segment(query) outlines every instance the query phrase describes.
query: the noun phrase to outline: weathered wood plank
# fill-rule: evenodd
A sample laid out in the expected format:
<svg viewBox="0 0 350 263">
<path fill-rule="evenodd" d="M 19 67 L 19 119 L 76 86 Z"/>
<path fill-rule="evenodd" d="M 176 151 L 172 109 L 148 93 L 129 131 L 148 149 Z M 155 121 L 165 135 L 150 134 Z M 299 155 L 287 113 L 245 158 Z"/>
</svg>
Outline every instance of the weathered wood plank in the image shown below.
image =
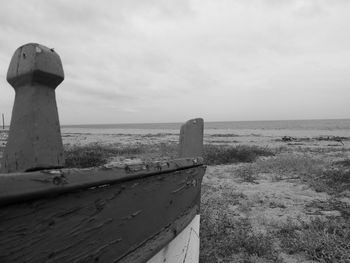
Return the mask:
<svg viewBox="0 0 350 263">
<path fill-rule="evenodd" d="M 196 158 L 192 159 L 177 159 L 166 162 L 143 163 L 138 165 L 106 166 L 97 168 L 79 169 L 46 170 L 33 172 L 23 173 L 0 174 L 0 206 L 23 200 L 27 200 L 47 195 L 51 196 L 78 189 L 82 189 L 92 187 L 97 187 L 101 185 L 112 184 L 127 180 L 150 176 L 156 174 L 179 170 L 198 166 L 203 164 L 202 158 Z"/>
<path fill-rule="evenodd" d="M 60 195 L 53 198 L 45 198 L 18 204 L 3 206 L 0 210 L 0 262 L 118 262 L 127 256 L 131 251 L 133 255 L 142 244 L 147 244 L 149 253 L 141 253 L 140 256 L 129 262 L 144 262 L 163 247 L 190 222 L 194 215 L 199 211 L 201 181 L 205 171 L 205 166 L 200 166 L 171 172 L 167 172 L 116 183 Z"/>
<path fill-rule="evenodd" d="M 29 43 L 18 48 L 12 58 L 8 69 L 7 78 L 8 82 L 12 85 L 16 93 L 12 114 L 9 134 L 7 143 L 1 163 L 1 171 L 4 173 L 27 171 L 31 169 L 64 167 L 65 160 L 63 155 L 64 154 L 55 95 L 55 88 L 64 80 L 64 74 L 62 64 L 59 55 L 53 50 L 41 45 L 33 43 Z"/>
<path fill-rule="evenodd" d="M 181 263 L 185 262 L 192 263 L 199 263 L 199 255 L 200 243 L 199 239 L 200 221 L 200 215 L 196 215 L 193 219 L 180 234 L 173 239 L 170 243 L 160 250 L 157 254 L 147 261 L 147 263 Z"/>
<path fill-rule="evenodd" d="M 202 118 L 193 119 L 188 121 L 181 126 L 180 134 L 179 149 L 179 156 L 183 158 L 196 157 L 203 157 L 203 138 L 204 122 Z"/>
<path fill-rule="evenodd" d="M 198 212 L 196 209 L 192 209 L 190 212 L 176 220 L 170 227 L 166 228 L 159 233 L 154 238 L 150 239 L 139 247 L 134 251 L 121 259 L 119 263 L 153 263 L 153 258 L 158 258 L 157 254 L 167 252 L 171 255 L 173 253 L 167 250 L 175 248 L 171 243 L 183 242 L 183 232 L 189 227 L 193 227 L 189 224 L 196 218 L 199 218 Z M 167 262 L 169 260 L 163 258 L 162 262 Z M 182 260 L 176 261 L 176 263 L 181 262 L 185 262 Z M 177 250 L 172 252 L 176 253 L 180 251 Z M 186 246 L 186 242 L 182 245 Z M 198 225 L 198 231 L 199 229 L 199 223 Z M 184 252 L 180 253 L 180 256 Z M 197 260 L 192 262 L 198 262 Z M 173 261 L 168 262 L 170 263 Z"/>
</svg>

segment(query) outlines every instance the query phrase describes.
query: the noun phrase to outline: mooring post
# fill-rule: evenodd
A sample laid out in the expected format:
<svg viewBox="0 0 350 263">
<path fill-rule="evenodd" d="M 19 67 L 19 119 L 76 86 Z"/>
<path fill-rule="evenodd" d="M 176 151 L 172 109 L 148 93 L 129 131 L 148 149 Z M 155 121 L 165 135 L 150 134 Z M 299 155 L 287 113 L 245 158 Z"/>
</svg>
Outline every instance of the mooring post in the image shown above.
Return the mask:
<svg viewBox="0 0 350 263">
<path fill-rule="evenodd" d="M 188 121 L 182 125 L 180 130 L 179 155 L 181 158 L 198 157 L 202 157 L 203 153 L 203 140 L 204 122 L 202 118 L 193 119 Z"/>
<path fill-rule="evenodd" d="M 15 100 L 13 108 L 9 134 L 7 144 L 3 156 L 1 167 L 2 172 L 7 173 L 42 169 L 64 167 L 63 147 L 55 95 L 55 89 L 64 79 L 64 74 L 62 64 L 59 56 L 54 50 L 35 43 L 29 43 L 18 48 L 15 52 L 10 63 L 7 75 L 7 80 L 13 87 L 15 91 Z"/>
</svg>

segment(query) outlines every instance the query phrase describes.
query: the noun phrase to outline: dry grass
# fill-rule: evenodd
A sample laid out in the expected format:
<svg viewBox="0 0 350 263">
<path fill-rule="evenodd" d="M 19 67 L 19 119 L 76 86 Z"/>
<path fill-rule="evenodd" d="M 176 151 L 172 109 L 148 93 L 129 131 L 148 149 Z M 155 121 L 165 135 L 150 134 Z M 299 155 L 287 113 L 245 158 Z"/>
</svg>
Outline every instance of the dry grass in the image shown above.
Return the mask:
<svg viewBox="0 0 350 263">
<path fill-rule="evenodd" d="M 103 146 L 96 144 L 91 144 L 93 145 L 80 146 L 66 147 L 65 151 L 66 163 L 66 167 L 75 168 L 84 168 L 104 165 L 108 162 L 109 158 L 116 156 L 133 156 L 141 154 L 145 151 L 145 146 L 141 145 L 130 146 L 126 147 L 121 147 Z"/>
<path fill-rule="evenodd" d="M 229 133 L 231 134 L 212 134 L 209 136 L 214 137 L 239 137 L 240 135 Z"/>
<path fill-rule="evenodd" d="M 332 263 L 337 262 L 342 263 L 346 263 L 350 262 L 350 220 L 342 218 L 333 218 L 329 220 L 323 220 L 319 218 L 313 218 L 310 223 L 300 222 L 300 224 L 291 224 L 287 225 L 279 231 L 279 235 L 282 247 L 286 252 L 293 254 L 303 252 L 311 259 L 323 263 Z"/>
<path fill-rule="evenodd" d="M 75 168 L 82 168 L 98 166 L 103 165 L 107 163 L 113 158 L 118 157 L 129 158 L 131 159 L 136 158 L 140 158 L 146 161 L 150 161 L 155 159 L 170 158 L 176 158 L 178 154 L 178 143 L 156 143 L 151 145 L 140 144 L 126 145 L 128 146 L 115 144 L 116 145 L 109 145 L 91 144 L 83 146 L 75 146 L 65 145 L 66 167 Z"/>
<path fill-rule="evenodd" d="M 247 219 L 238 219 L 230 216 L 222 211 L 216 219 L 211 218 L 209 213 L 208 215 L 202 214 L 201 229 L 201 251 L 200 262 L 220 262 L 221 259 L 224 262 L 253 262 L 254 258 L 261 258 L 265 259 L 265 262 L 274 262 L 276 258 L 276 254 L 274 248 L 274 237 L 269 233 L 261 233 L 253 231 L 252 227 Z M 205 211 L 208 213 L 211 211 Z"/>
<path fill-rule="evenodd" d="M 83 146 L 66 146 L 65 152 L 66 158 L 66 167 L 76 167 L 80 168 L 85 167 L 89 167 L 102 165 L 108 162 L 109 158 L 114 156 L 133 157 L 143 155 L 141 156 L 147 159 L 152 158 L 176 158 L 178 155 L 178 143 L 158 143 L 151 145 L 145 145 L 139 144 L 127 146 L 114 145 L 104 146 L 98 144 L 94 144 Z M 214 164 L 224 164 L 242 162 L 253 162 L 260 156 L 271 156 L 275 154 L 272 151 L 266 148 L 262 148 L 257 146 L 248 146 L 242 145 L 234 147 L 211 145 L 205 145 L 204 150 L 204 158 L 205 164 L 211 165 Z"/>
<path fill-rule="evenodd" d="M 235 171 L 235 175 L 240 178 L 244 182 L 255 183 L 255 179 L 256 181 L 258 178 L 258 174 L 256 170 L 252 165 L 247 165 L 241 167 Z"/>
<path fill-rule="evenodd" d="M 259 174 L 268 174 L 270 178 L 281 180 L 293 178 L 295 183 L 307 184 L 316 191 L 327 192 L 332 198 L 326 200 L 308 203 L 305 207 L 307 211 L 309 205 L 312 211 L 321 211 L 317 217 L 311 215 L 311 220 L 301 221 L 297 224 L 291 220 L 287 225 L 277 221 L 275 225 L 269 223 L 268 231 L 259 232 L 250 225 L 249 219 L 253 211 L 251 207 L 259 205 L 251 199 L 244 200 L 244 194 L 230 195 L 230 190 L 224 185 L 218 186 L 212 185 L 208 194 L 208 188 L 204 188 L 202 202 L 201 249 L 201 262 L 285 262 L 280 253 L 286 253 L 287 257 L 292 257 L 296 254 L 301 254 L 307 259 L 325 263 L 334 262 L 350 262 L 350 205 L 337 199 L 338 194 L 343 191 L 350 190 L 350 179 L 349 158 L 344 158 L 335 162 L 331 162 L 332 157 L 320 151 L 315 154 L 303 152 L 285 151 L 277 155 L 265 158 L 260 158 L 252 163 L 236 166 L 230 166 L 226 168 L 234 178 L 239 178 L 243 182 L 247 182 L 259 184 Z M 322 215 L 322 211 L 338 212 L 339 216 L 335 218 L 328 218 Z M 274 204 L 275 209 L 288 209 L 288 207 Z M 247 217 L 236 216 L 243 213 Z M 235 207 L 234 211 L 228 207 Z M 265 224 L 261 222 L 261 227 Z"/>
<path fill-rule="evenodd" d="M 334 164 L 339 166 L 348 167 L 350 168 L 350 159 L 347 158 L 345 159 L 334 162 Z"/>
<path fill-rule="evenodd" d="M 255 165 L 256 169 L 260 172 L 267 173 L 273 173 L 279 175 L 288 175 L 288 176 L 292 174 L 297 175 L 319 174 L 325 165 L 323 160 L 317 159 L 305 154 L 296 154 L 284 153 L 275 157 L 264 160 L 257 160 Z"/>
<path fill-rule="evenodd" d="M 288 178 L 292 176 L 298 177 L 309 184 L 314 189 L 319 192 L 326 192 L 332 194 L 341 192 L 350 189 L 350 175 L 349 158 L 332 163 L 326 161 L 320 158 L 315 158 L 306 154 L 284 153 L 275 157 L 264 160 L 258 160 L 254 165 L 254 170 L 265 173 L 274 173 L 276 180 L 281 179 Z"/>
<path fill-rule="evenodd" d="M 234 147 L 230 146 L 204 145 L 204 160 L 207 165 L 229 164 L 233 163 L 244 162 L 252 162 L 256 160 L 260 156 L 272 156 L 274 155 L 273 151 L 267 148 L 264 148 L 257 146 L 239 145 Z"/>
<path fill-rule="evenodd" d="M 271 233 L 259 232 L 254 231 L 252 226 L 247 218 L 236 217 L 229 212 L 228 204 L 238 204 L 246 197 L 241 193 L 236 193 L 228 190 L 223 192 L 218 198 L 209 198 L 217 190 L 209 185 L 203 185 L 203 193 L 201 213 L 201 227 L 200 231 L 201 235 L 200 259 L 200 263 L 224 262 L 253 263 L 263 259 L 263 262 L 276 262 L 277 256 L 274 246 L 275 240 Z"/>
<path fill-rule="evenodd" d="M 332 194 L 337 194 L 350 189 L 350 168 L 344 168 L 337 166 L 331 166 L 323 171 L 321 174 L 317 175 L 311 176 L 307 178 L 311 186 L 317 191 L 321 192 L 326 192 Z"/>
</svg>

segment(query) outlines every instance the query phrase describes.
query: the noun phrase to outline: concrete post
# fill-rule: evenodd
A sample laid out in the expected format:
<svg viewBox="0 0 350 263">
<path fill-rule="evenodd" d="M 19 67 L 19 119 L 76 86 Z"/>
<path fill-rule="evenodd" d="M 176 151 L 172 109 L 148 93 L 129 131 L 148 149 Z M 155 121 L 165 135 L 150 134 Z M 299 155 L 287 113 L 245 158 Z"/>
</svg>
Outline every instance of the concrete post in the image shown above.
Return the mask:
<svg viewBox="0 0 350 263">
<path fill-rule="evenodd" d="M 193 119 L 188 121 L 181 126 L 180 134 L 179 151 L 179 156 L 182 158 L 199 157 L 203 157 L 203 140 L 204 122 L 202 118 Z"/>
<path fill-rule="evenodd" d="M 55 89 L 64 79 L 64 74 L 62 64 L 59 55 L 53 50 L 39 44 L 34 43 L 30 43 L 18 48 L 13 55 L 7 74 L 7 81 L 12 85 L 15 90 L 15 100 L 13 108 L 9 134 L 7 144 L 3 156 L 1 167 L 2 172 L 6 173 L 35 170 L 46 168 L 56 168 L 64 166 L 63 148 L 55 96 Z"/>
</svg>

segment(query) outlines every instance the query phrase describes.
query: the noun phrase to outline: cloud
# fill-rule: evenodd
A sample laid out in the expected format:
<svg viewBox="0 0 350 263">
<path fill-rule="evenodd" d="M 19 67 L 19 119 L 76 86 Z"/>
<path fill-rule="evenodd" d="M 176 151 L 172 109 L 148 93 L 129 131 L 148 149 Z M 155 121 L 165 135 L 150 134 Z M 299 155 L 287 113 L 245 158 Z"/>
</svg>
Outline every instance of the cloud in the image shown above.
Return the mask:
<svg viewBox="0 0 350 263">
<path fill-rule="evenodd" d="M 298 118 L 330 116 L 329 111 L 322 111 L 323 98 L 333 95 L 333 103 L 338 96 L 341 105 L 334 112 L 333 117 L 348 116 L 339 109 L 350 109 L 342 98 L 350 96 L 345 88 L 350 81 L 346 76 L 350 69 L 350 34 L 349 1 L 341 0 L 225 0 L 219 1 L 203 0 L 99 1 L 68 0 L 50 1 L 38 0 L 26 1 L 12 0 L 2 7 L 0 13 L 0 111 L 10 115 L 14 93 L 4 79 L 11 56 L 17 47 L 28 42 L 38 42 L 54 48 L 62 58 L 66 79 L 57 90 L 60 112 L 61 123 L 91 123 L 91 119 L 100 123 L 123 122 L 143 122 L 182 121 L 188 117 L 202 115 L 210 120 L 237 120 L 271 118 Z M 319 112 L 311 111 L 310 107 L 297 105 L 297 97 L 293 95 L 294 107 L 286 102 L 286 94 L 295 94 L 295 90 Z M 296 109 L 305 109 L 305 113 Z M 334 95 L 331 90 L 338 90 Z M 280 110 L 287 105 L 291 107 Z"/>
</svg>

